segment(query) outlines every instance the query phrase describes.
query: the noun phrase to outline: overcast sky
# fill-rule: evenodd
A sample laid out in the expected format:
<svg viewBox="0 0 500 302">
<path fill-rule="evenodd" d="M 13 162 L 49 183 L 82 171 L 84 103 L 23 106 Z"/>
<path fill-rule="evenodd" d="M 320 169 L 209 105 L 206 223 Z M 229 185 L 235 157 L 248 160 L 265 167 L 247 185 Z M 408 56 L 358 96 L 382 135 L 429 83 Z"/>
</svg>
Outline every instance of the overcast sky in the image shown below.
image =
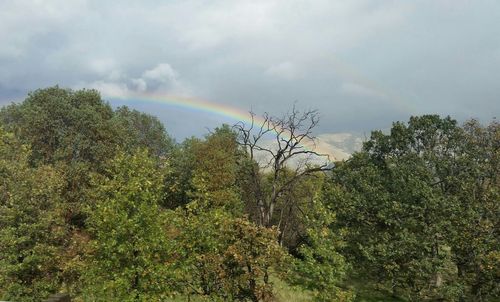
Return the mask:
<svg viewBox="0 0 500 302">
<path fill-rule="evenodd" d="M 57 84 L 69 88 L 97 88 L 114 106 L 122 104 L 112 98 L 137 91 L 160 92 L 200 98 L 257 112 L 282 113 L 295 102 L 299 108 L 317 108 L 323 116 L 317 134 L 346 133 L 362 134 L 376 128 L 388 128 L 393 120 L 407 120 L 410 115 L 428 113 L 451 115 L 460 120 L 475 117 L 487 122 L 500 113 L 500 1 L 493 0 L 363 1 L 292 1 L 256 1 L 182 1 L 2 0 L 0 4 L 0 105 L 23 99 L 28 91 Z M 205 128 L 232 121 L 214 115 L 190 112 L 175 108 L 144 103 L 131 103 L 133 107 L 156 114 L 166 125 L 168 131 L 178 138 L 205 133 Z"/>
</svg>

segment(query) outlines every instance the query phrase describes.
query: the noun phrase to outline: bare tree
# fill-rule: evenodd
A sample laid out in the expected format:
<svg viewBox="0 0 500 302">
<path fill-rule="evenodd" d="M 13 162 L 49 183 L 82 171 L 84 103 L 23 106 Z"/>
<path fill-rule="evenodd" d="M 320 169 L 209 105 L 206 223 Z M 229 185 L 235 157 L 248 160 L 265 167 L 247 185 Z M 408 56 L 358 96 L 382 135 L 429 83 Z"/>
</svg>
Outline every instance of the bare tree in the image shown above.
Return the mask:
<svg viewBox="0 0 500 302">
<path fill-rule="evenodd" d="M 317 110 L 299 111 L 294 106 L 291 111 L 281 117 L 274 117 L 265 113 L 262 119 L 257 119 L 255 114 L 251 112 L 251 122 L 248 126 L 242 122 L 235 124 L 234 129 L 239 133 L 239 144 L 243 146 L 252 162 L 258 163 L 250 170 L 251 185 L 259 217 L 259 223 L 264 226 L 270 227 L 278 199 L 292 189 L 293 185 L 303 178 L 320 171 L 325 171 L 330 169 L 328 154 L 317 153 L 313 130 L 319 122 L 319 115 Z M 261 174 L 262 170 L 271 175 L 270 190 L 263 190 Z M 318 163 L 318 159 L 324 160 L 323 163 Z M 274 143 L 269 144 L 269 137 Z M 266 157 L 259 156 L 264 154 Z"/>
</svg>

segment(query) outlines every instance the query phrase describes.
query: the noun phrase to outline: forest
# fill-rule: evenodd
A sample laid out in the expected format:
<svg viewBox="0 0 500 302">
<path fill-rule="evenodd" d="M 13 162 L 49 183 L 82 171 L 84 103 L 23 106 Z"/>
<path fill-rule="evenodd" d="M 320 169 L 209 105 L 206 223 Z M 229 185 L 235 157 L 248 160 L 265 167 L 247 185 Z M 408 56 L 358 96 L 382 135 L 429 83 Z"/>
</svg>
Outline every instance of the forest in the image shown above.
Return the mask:
<svg viewBox="0 0 500 302">
<path fill-rule="evenodd" d="M 500 124 L 494 119 L 485 124 L 473 119 L 463 122 L 437 115 L 412 116 L 408 121 L 395 121 L 388 131 L 373 130 L 360 150 L 344 161 L 335 161 L 307 146 L 321 117 L 317 111 L 293 107 L 279 114 L 252 115 L 254 122 L 220 126 L 201 138 L 193 137 L 177 143 L 157 117 L 123 106 L 115 109 L 93 89 L 71 90 L 55 86 L 33 91 L 21 102 L 0 108 L 0 300 L 21 302 L 40 301 L 55 293 L 67 292 L 76 301 L 500 301 Z"/>
</svg>

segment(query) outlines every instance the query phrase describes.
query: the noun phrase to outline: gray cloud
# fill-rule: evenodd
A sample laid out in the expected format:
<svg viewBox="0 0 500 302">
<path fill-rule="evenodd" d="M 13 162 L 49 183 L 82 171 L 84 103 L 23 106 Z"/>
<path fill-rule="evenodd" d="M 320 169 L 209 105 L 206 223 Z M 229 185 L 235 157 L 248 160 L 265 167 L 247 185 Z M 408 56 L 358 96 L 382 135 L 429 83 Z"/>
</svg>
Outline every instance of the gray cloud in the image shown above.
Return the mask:
<svg viewBox="0 0 500 302">
<path fill-rule="evenodd" d="M 177 94 L 201 98 L 245 109 L 282 113 L 296 101 L 299 107 L 319 109 L 322 115 L 319 133 L 366 132 L 374 128 L 386 128 L 395 119 L 407 119 L 411 114 L 432 113 L 449 114 L 460 119 L 477 117 L 486 121 L 499 114 L 500 108 L 497 73 L 500 68 L 500 2 L 455 0 L 389 1 L 352 0 L 284 1 L 165 1 L 20 0 L 0 1 L 0 103 L 22 99 L 29 90 L 56 84 L 66 87 L 90 87 L 100 89 L 106 98 L 125 96 L 130 93 L 146 91 Z M 140 107 L 158 115 L 174 135 L 181 137 L 205 132 L 205 128 L 224 122 L 234 122 L 217 116 L 156 107 L 144 104 Z"/>
</svg>

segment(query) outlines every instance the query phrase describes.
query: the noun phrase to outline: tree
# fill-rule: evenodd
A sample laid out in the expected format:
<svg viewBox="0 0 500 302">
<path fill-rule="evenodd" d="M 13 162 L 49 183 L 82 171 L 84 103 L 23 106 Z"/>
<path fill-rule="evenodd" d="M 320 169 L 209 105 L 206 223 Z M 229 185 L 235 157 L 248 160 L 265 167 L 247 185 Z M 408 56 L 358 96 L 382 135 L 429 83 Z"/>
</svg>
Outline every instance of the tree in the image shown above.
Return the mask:
<svg viewBox="0 0 500 302">
<path fill-rule="evenodd" d="M 324 172 L 331 170 L 327 156 L 314 151 L 314 136 L 313 131 L 319 121 L 318 112 L 313 110 L 300 112 L 294 107 L 292 111 L 280 118 L 270 116 L 266 114 L 259 124 L 255 124 L 255 117 L 252 112 L 252 122 L 248 127 L 242 123 L 234 125 L 239 134 L 239 143 L 246 152 L 246 158 L 240 164 L 246 173 L 242 186 L 246 198 L 258 213 L 256 221 L 263 227 L 277 226 L 279 231 L 278 240 L 281 245 L 285 244 L 295 256 L 288 280 L 292 283 L 315 292 L 317 301 L 348 301 L 352 299 L 352 294 L 340 288 L 339 284 L 343 278 L 347 267 L 343 256 L 339 254 L 339 234 L 330 231 L 329 227 L 333 218 L 316 198 L 320 190 Z M 269 144 L 268 138 L 272 139 L 272 145 Z"/>
<path fill-rule="evenodd" d="M 147 151 L 139 150 L 134 155 L 118 154 L 107 169 L 107 177 L 96 176 L 96 207 L 90 210 L 88 221 L 92 237 L 90 255 L 84 274 L 85 287 L 84 296 L 85 300 L 100 301 L 162 301 L 172 293 L 168 262 L 171 251 L 165 232 L 163 215 L 158 205 L 163 190 L 162 186 L 168 167 L 163 163 L 160 167 L 156 160 L 149 157 Z"/>
<path fill-rule="evenodd" d="M 192 182 L 193 174 L 196 167 L 196 163 L 194 149 L 201 143 L 199 138 L 190 137 L 192 138 L 185 139 L 182 143 L 174 145 L 169 155 L 169 157 L 171 164 L 171 177 L 166 178 L 165 189 L 165 194 L 161 205 L 166 208 L 170 209 L 174 209 L 180 206 L 184 206 L 190 202 L 191 198 L 190 193 L 194 190 Z"/>
<path fill-rule="evenodd" d="M 285 254 L 276 241 L 276 230 L 258 226 L 250 222 L 242 213 L 242 202 L 238 183 L 239 167 L 238 163 L 243 155 L 236 141 L 236 135 L 228 126 L 223 126 L 207 136 L 204 141 L 191 139 L 190 151 L 193 162 L 188 203 L 170 213 L 171 227 L 169 231 L 172 241 L 176 243 L 176 275 L 182 292 L 188 296 L 192 295 L 213 301 L 269 301 L 273 293 L 268 274 L 270 267 L 276 267 Z"/>
<path fill-rule="evenodd" d="M 295 251 L 296 257 L 293 262 L 292 273 L 289 278 L 291 283 L 308 290 L 312 290 L 314 295 L 315 301 L 352 301 L 354 296 L 352 291 L 341 287 L 340 283 L 345 279 L 349 267 L 344 257 L 339 253 L 340 249 L 343 245 L 341 232 L 332 230 L 331 227 L 335 220 L 335 214 L 328 208 L 317 194 L 314 198 L 313 201 L 305 211 L 305 215 L 303 241 Z"/>
<path fill-rule="evenodd" d="M 30 144 L 33 150 L 30 158 L 32 163 L 52 164 L 59 161 L 67 163 L 82 162 L 91 162 L 96 166 L 113 157 L 114 151 L 120 140 L 110 121 L 113 115 L 113 109 L 102 100 L 98 92 L 94 90 L 84 90 L 74 91 L 57 87 L 58 86 L 34 91 L 21 103 L 8 106 L 1 110 L 0 119 L 7 130 L 13 132 L 23 143 Z"/>
<path fill-rule="evenodd" d="M 278 199 L 285 194 L 300 180 L 307 176 L 320 171 L 325 171 L 329 169 L 328 163 L 317 165 L 311 165 L 313 157 L 327 157 L 306 147 L 306 144 L 313 144 L 315 139 L 313 132 L 319 121 L 318 113 L 314 109 L 300 113 L 294 106 L 292 111 L 280 118 L 275 117 L 265 114 L 263 119 L 258 125 L 255 121 L 255 115 L 251 112 L 252 122 L 248 126 L 243 123 L 238 123 L 233 127 L 239 132 L 239 143 L 246 151 L 250 164 L 246 165 L 249 177 L 248 190 L 247 194 L 251 194 L 258 212 L 258 223 L 264 226 L 271 227 Z M 267 189 L 262 176 L 263 171 L 271 175 Z M 273 140 L 275 146 L 269 147 L 264 140 L 270 136 Z M 268 156 L 263 160 L 258 160 L 259 154 Z"/>
<path fill-rule="evenodd" d="M 86 218 L 81 208 L 86 202 L 85 193 L 90 184 L 89 175 L 93 172 L 101 172 L 106 161 L 113 158 L 121 139 L 111 121 L 113 114 L 112 108 L 102 100 L 98 92 L 94 90 L 84 90 L 74 91 L 55 87 L 33 91 L 21 104 L 12 104 L 0 110 L 0 120 L 6 129 L 14 133 L 22 143 L 30 145 L 32 149 L 29 159 L 31 166 L 52 165 L 62 172 L 65 183 L 62 192 L 67 220 L 76 230 L 84 227 Z"/>
<path fill-rule="evenodd" d="M 309 175 L 296 182 L 294 186 L 277 200 L 275 211 L 277 214 L 273 222 L 280 230 L 278 238 L 280 245 L 286 247 L 293 255 L 297 249 L 304 241 L 307 236 L 307 228 L 309 221 L 308 215 L 314 214 L 308 210 L 315 208 L 314 204 L 321 190 L 325 176 L 321 171 L 316 173 Z M 294 173 L 290 170 L 286 170 L 283 174 Z M 269 174 L 267 177 L 271 177 Z"/>
<path fill-rule="evenodd" d="M 452 214 L 448 218 L 452 224 L 449 232 L 450 238 L 450 244 L 453 254 L 453 259 L 457 266 L 458 279 L 464 293 L 464 298 L 481 301 L 500 297 L 500 287 L 498 281 L 500 277 L 500 255 L 499 251 L 500 245 L 500 197 L 499 191 L 500 185 L 498 176 L 500 171 L 500 125 L 496 120 L 484 127 L 475 120 L 470 120 L 463 125 L 464 137 L 461 144 L 462 148 L 461 156 L 457 156 L 455 165 L 457 173 L 450 181 L 448 190 L 456 200 Z"/>
<path fill-rule="evenodd" d="M 120 145 L 130 152 L 134 152 L 138 148 L 147 148 L 150 154 L 158 157 L 162 156 L 163 157 L 168 156 L 173 147 L 173 141 L 168 135 L 163 124 L 155 117 L 135 110 L 131 110 L 125 106 L 117 108 L 114 112 L 112 122 L 119 133 L 118 135 L 121 140 Z"/>
<path fill-rule="evenodd" d="M 34 91 L 20 104 L 12 104 L 0 110 L 0 121 L 8 131 L 12 132 L 24 143 L 33 146 L 30 161 L 33 165 L 48 164 L 58 165 L 64 172 L 67 180 L 66 197 L 67 201 L 77 203 L 83 202 L 81 191 L 89 186 L 89 172 L 101 172 L 107 161 L 114 157 L 118 149 L 134 152 L 138 148 L 146 148 L 151 149 L 151 154 L 158 155 L 165 155 L 169 150 L 171 142 L 162 124 L 155 117 L 121 106 L 115 113 L 109 104 L 103 101 L 99 93 L 95 90 L 77 90 L 63 89 L 56 86 Z"/>
<path fill-rule="evenodd" d="M 236 134 L 226 124 L 206 136 L 204 140 L 193 138 L 186 139 L 180 146 L 176 146 L 171 154 L 172 173 L 166 184 L 167 190 L 163 204 L 169 208 L 186 205 L 196 197 L 199 186 L 205 186 L 206 192 L 211 198 L 205 198 L 206 202 L 211 202 L 215 206 L 233 207 L 233 211 L 242 211 L 239 184 L 239 168 L 238 163 L 243 155 L 236 141 Z"/>
<path fill-rule="evenodd" d="M 180 207 L 170 216 L 171 228 L 168 233 L 175 244 L 175 274 L 181 293 L 210 301 L 271 301 L 273 294 L 272 284 L 269 280 L 269 269 L 278 270 L 284 266 L 286 254 L 276 242 L 276 230 L 256 225 L 244 218 L 236 217 L 222 208 L 206 209 L 204 200 L 197 200 L 190 203 L 185 211 Z"/>
<path fill-rule="evenodd" d="M 488 195 L 477 195 L 474 188 L 484 190 L 481 177 L 473 172 L 482 170 L 480 163 L 489 162 L 489 158 L 473 152 L 478 149 L 487 150 L 475 143 L 470 142 L 466 133 L 454 120 L 433 115 L 425 115 L 420 117 L 412 117 L 408 124 L 394 123 L 389 135 L 376 130 L 364 145 L 363 150 L 344 163 L 337 163 L 325 192 L 327 202 L 337 214 L 336 228 L 348 228 L 344 253 L 362 275 L 368 276 L 385 284 L 395 293 L 402 294 L 417 300 L 435 298 L 456 299 L 477 296 L 460 271 L 465 270 L 470 272 L 471 268 L 457 261 L 457 248 L 453 242 L 463 242 L 463 236 L 477 236 L 478 242 L 487 243 L 478 245 L 489 255 L 494 257 L 494 235 L 498 208 L 482 199 Z M 476 269 L 479 262 L 472 260 Z M 485 183 L 490 183 L 494 179 L 489 178 Z M 490 226 L 485 229 L 480 223 Z"/>
<path fill-rule="evenodd" d="M 195 164 L 193 174 L 191 181 L 194 189 L 191 194 L 196 200 L 200 186 L 203 186 L 203 200 L 210 203 L 208 207 L 212 208 L 217 207 L 222 207 L 236 215 L 241 214 L 242 210 L 241 192 L 238 186 L 238 177 L 239 169 L 238 162 L 243 155 L 236 141 L 236 133 L 230 129 L 226 124 L 220 128 L 216 128 L 214 132 L 207 136 L 204 142 L 201 142 L 193 146 L 194 160 Z"/>
<path fill-rule="evenodd" d="M 6 133 L 0 126 L 0 296 L 1 300 L 24 301 L 39 301 L 46 298 L 50 294 L 62 289 L 64 282 L 62 272 L 65 260 L 62 251 L 66 243 L 67 230 L 60 208 L 60 192 L 63 184 L 61 176 L 57 171 L 50 167 L 44 166 L 33 168 L 29 166 L 30 151 L 29 147 L 20 143 L 11 133 Z"/>
<path fill-rule="evenodd" d="M 169 152 L 170 139 L 159 121 L 154 117 L 123 107 L 114 112 L 110 105 L 104 101 L 96 90 L 79 90 L 75 91 L 55 86 L 31 92 L 23 102 L 6 106 L 0 110 L 0 124 L 15 135 L 22 143 L 32 147 L 27 161 L 31 167 L 52 166 L 61 176 L 63 182 L 60 192 L 61 203 L 59 205 L 61 216 L 65 218 L 68 231 L 65 240 L 68 244 L 62 256 L 67 260 L 62 270 L 63 277 L 71 290 L 79 290 L 69 285 L 76 285 L 81 269 L 81 258 L 88 240 L 86 225 L 87 214 L 83 209 L 93 202 L 88 193 L 93 191 L 90 175 L 94 173 L 104 173 L 108 161 L 114 157 L 120 149 L 133 154 L 137 148 L 151 148 L 155 157 L 162 156 Z"/>
</svg>

